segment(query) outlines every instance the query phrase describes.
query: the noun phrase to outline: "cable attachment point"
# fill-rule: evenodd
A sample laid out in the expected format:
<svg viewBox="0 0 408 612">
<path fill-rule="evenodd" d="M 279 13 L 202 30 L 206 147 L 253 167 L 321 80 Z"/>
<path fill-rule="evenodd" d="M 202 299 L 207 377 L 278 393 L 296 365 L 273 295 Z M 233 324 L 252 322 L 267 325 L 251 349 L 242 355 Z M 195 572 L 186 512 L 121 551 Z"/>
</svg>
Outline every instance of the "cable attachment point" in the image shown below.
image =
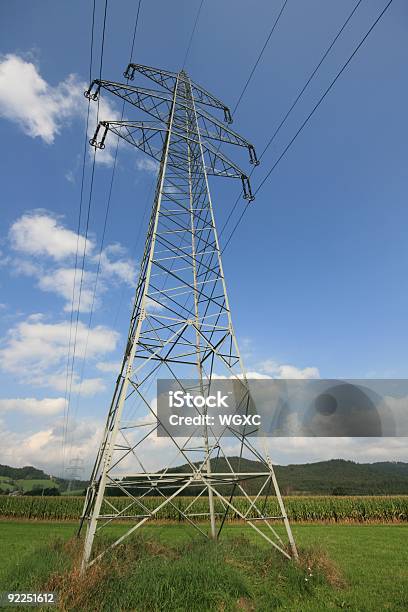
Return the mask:
<svg viewBox="0 0 408 612">
<path fill-rule="evenodd" d="M 261 163 L 260 162 L 257 157 L 255 149 L 253 145 L 249 145 L 248 148 L 250 160 L 250 163 L 256 166 L 257 166 Z"/>
<path fill-rule="evenodd" d="M 105 141 L 109 127 L 109 123 L 107 122 L 99 122 L 93 137 L 89 141 L 90 145 L 92 146 L 96 149 L 104 149 L 105 147 Z M 104 128 L 101 140 L 98 143 L 98 138 L 99 132 L 101 128 Z"/>
<path fill-rule="evenodd" d="M 224 107 L 224 121 L 229 124 L 233 123 L 233 121 L 231 113 L 228 107 Z"/>
<path fill-rule="evenodd" d="M 129 64 L 123 74 L 124 77 L 129 80 L 133 81 L 135 77 L 135 67 L 131 64 Z"/>
<path fill-rule="evenodd" d="M 100 91 L 100 86 L 99 82 L 94 90 L 93 91 L 94 86 L 97 82 L 98 81 L 93 81 L 88 89 L 84 92 L 84 96 L 88 99 L 90 100 L 97 101 L 99 97 Z"/>
<path fill-rule="evenodd" d="M 245 175 L 242 175 L 241 177 L 243 188 L 243 198 L 249 201 L 249 202 L 254 201 L 255 197 L 252 193 L 249 177 Z"/>
</svg>

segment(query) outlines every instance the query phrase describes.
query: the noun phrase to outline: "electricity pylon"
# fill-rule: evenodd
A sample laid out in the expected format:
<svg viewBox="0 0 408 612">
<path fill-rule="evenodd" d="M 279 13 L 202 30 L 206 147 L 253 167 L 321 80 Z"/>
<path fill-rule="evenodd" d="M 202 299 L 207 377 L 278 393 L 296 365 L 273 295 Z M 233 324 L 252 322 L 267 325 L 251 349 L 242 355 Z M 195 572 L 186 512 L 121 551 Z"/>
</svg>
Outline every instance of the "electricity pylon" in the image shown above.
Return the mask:
<svg viewBox="0 0 408 612">
<path fill-rule="evenodd" d="M 83 460 L 80 456 L 76 456 L 71 459 L 68 466 L 64 469 L 69 476 L 69 480 L 67 489 L 67 493 L 71 492 L 72 486 L 73 481 L 79 480 L 79 477 L 84 470 Z"/>
<path fill-rule="evenodd" d="M 243 400 L 247 411 L 251 401 L 246 377 L 233 327 L 207 175 L 241 178 L 244 198 L 253 200 L 248 176 L 219 149 L 226 144 L 247 148 L 251 164 L 258 163 L 253 145 L 230 128 L 231 116 L 228 107 L 190 79 L 183 70 L 177 73 L 130 63 L 125 72 L 126 84 L 103 80 L 94 80 L 85 95 L 96 101 L 103 90 L 107 91 L 154 118 L 147 121 L 124 120 L 100 122 L 90 144 L 103 149 L 108 130 L 158 161 L 157 183 L 128 334 L 128 340 L 86 497 L 80 528 L 87 523 L 82 570 L 106 553 L 104 549 L 92 557 L 94 538 L 107 525 L 118 521 L 124 531 L 108 548 L 117 545 L 169 504 L 202 534 L 214 538 L 218 536 L 229 513 L 241 518 L 287 558 L 297 558 L 296 548 L 270 458 L 259 451 L 245 432 L 229 431 L 239 445 L 239 457 L 229 458 L 223 450 L 224 438 L 213 434 L 209 427 L 203 426 L 199 444 L 196 437 L 181 439 L 170 436 L 165 442 L 156 436 L 159 421 L 149 391 L 160 373 L 176 381 L 195 378 L 204 393 L 214 379 L 222 377 L 235 380 L 244 389 Z M 281 515 L 275 517 L 265 516 L 264 496 L 277 495 Z M 153 81 L 162 89 L 156 90 L 129 85 L 137 73 Z M 255 478 L 260 482 L 258 495 L 250 497 L 244 487 L 245 480 Z M 272 520 L 283 520 L 289 543 L 288 548 L 272 524 Z M 258 471 L 241 471 L 240 466 L 244 456 L 256 459 Z M 195 512 L 194 504 L 204 495 L 208 497 L 208 513 Z M 119 492 L 128 502 L 119 509 L 110 494 Z M 242 496 L 248 507 L 239 509 L 234 502 L 236 493 Z M 209 107 L 224 114 L 225 124 L 207 111 Z M 179 494 L 192 492 L 191 501 L 180 503 Z M 210 519 L 209 534 L 203 528 L 203 514 Z M 165 457 L 169 446 L 175 452 L 172 462 Z M 158 471 L 166 460 L 167 468 Z"/>
</svg>

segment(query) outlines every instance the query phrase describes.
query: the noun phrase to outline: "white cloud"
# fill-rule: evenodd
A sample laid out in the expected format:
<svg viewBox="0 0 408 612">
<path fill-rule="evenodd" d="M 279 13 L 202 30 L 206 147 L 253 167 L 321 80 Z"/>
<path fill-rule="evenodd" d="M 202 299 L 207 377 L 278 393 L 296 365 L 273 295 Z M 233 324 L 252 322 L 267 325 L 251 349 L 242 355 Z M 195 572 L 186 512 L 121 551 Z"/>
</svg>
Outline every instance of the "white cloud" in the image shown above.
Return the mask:
<svg viewBox="0 0 408 612">
<path fill-rule="evenodd" d="M 65 174 L 65 177 L 67 181 L 73 184 L 75 184 L 76 180 L 75 179 L 75 175 L 73 171 L 72 170 L 68 170 Z"/>
<path fill-rule="evenodd" d="M 72 385 L 71 382 L 71 377 L 69 377 L 69 390 L 73 393 L 81 393 L 82 396 L 92 396 L 98 393 L 100 393 L 106 390 L 106 386 L 104 380 L 98 377 L 90 378 L 84 378 L 82 381 L 76 372 L 74 372 L 72 378 Z M 33 381 L 42 386 L 46 386 L 61 392 L 65 392 L 67 384 L 66 373 L 62 371 L 58 373 L 47 373 L 46 377 L 42 376 Z"/>
<path fill-rule="evenodd" d="M 100 362 L 96 363 L 96 368 L 102 372 L 107 373 L 112 373 L 119 374 L 120 371 L 122 366 L 122 362 L 120 361 L 111 361 L 107 362 Z"/>
<path fill-rule="evenodd" d="M 112 245 L 108 245 L 101 253 L 100 265 L 102 274 L 109 277 L 114 278 L 126 283 L 134 288 L 136 281 L 136 275 L 135 262 L 129 258 L 122 258 L 114 261 L 110 256 L 114 254 L 119 255 L 125 251 L 121 245 L 114 244 Z M 95 263 L 99 259 L 99 255 L 94 258 Z"/>
<path fill-rule="evenodd" d="M 82 278 L 81 301 L 79 305 L 80 290 L 81 271 L 74 268 L 57 268 L 46 274 L 42 274 L 39 278 L 38 283 L 38 287 L 44 291 L 53 292 L 63 297 L 67 301 L 63 309 L 67 312 L 71 312 L 73 291 L 75 279 L 75 294 L 73 307 L 75 312 L 79 308 L 81 312 L 90 312 L 93 299 L 94 287 L 96 276 L 95 272 L 84 271 Z M 105 288 L 101 280 L 99 280 L 97 290 L 100 294 Z M 94 307 L 98 305 L 96 297 Z"/>
<path fill-rule="evenodd" d="M 34 364 L 55 363 L 66 356 L 69 341 L 70 327 L 69 322 L 65 321 L 58 323 L 47 323 L 42 320 L 29 319 L 20 323 L 9 332 L 7 345 L 0 352 L 0 362 L 5 368 L 14 370 L 19 363 L 28 361 Z M 76 341 L 76 354 L 78 358 L 82 358 L 87 344 L 87 356 L 91 358 L 115 350 L 118 338 L 118 333 L 104 326 L 97 326 L 89 330 L 89 338 L 87 326 L 79 320 Z"/>
<path fill-rule="evenodd" d="M 157 302 L 153 299 L 148 296 L 146 296 L 145 301 L 145 306 L 148 312 L 150 312 L 154 311 L 158 312 L 164 309 L 167 302 L 167 301 L 160 297 L 163 303 L 159 303 Z M 132 306 L 133 304 L 133 298 L 132 300 Z"/>
<path fill-rule="evenodd" d="M 46 255 L 57 261 L 74 256 L 77 251 L 77 243 L 79 254 L 83 252 L 85 244 L 85 238 L 75 232 L 64 227 L 53 217 L 48 213 L 40 212 L 36 212 L 32 214 L 25 214 L 15 221 L 12 225 L 9 231 L 9 237 L 12 248 L 18 252 L 36 256 Z M 92 241 L 88 239 L 86 243 L 86 252 L 91 252 L 94 246 Z"/>
<path fill-rule="evenodd" d="M 18 398 L 0 399 L 0 412 L 19 412 L 32 415 L 45 416 L 59 414 L 64 411 L 67 404 L 67 400 L 61 397 L 59 398 L 45 398 L 41 399 L 31 398 Z"/>
<path fill-rule="evenodd" d="M 80 80 L 73 74 L 54 86 L 50 85 L 41 75 L 37 66 L 32 62 L 26 60 L 15 54 L 9 54 L 0 58 L 0 116 L 18 124 L 21 130 L 27 135 L 34 138 L 38 137 L 48 144 L 52 144 L 59 133 L 74 118 L 85 120 L 87 113 L 87 102 L 83 95 L 88 85 Z M 89 136 L 92 137 L 96 129 L 98 110 L 100 120 L 117 120 L 121 117 L 107 98 L 100 97 L 99 105 L 91 102 L 90 107 Z M 113 151 L 116 145 L 114 139 L 107 138 L 105 150 L 97 150 L 96 161 L 101 164 L 112 165 L 113 161 Z"/>
<path fill-rule="evenodd" d="M 64 311 L 71 312 L 73 291 L 75 285 L 74 311 L 89 312 L 91 309 L 96 280 L 96 267 L 99 262 L 99 253 L 94 254 L 95 242 L 67 228 L 47 211 L 35 211 L 23 215 L 12 224 L 9 231 L 9 239 L 12 249 L 18 253 L 17 258 L 8 258 L 7 265 L 11 271 L 37 279 L 37 287 L 44 291 L 55 293 L 65 299 Z M 100 270 L 94 304 L 94 310 L 101 304 L 100 297 L 107 289 L 109 283 L 123 282 L 134 288 L 136 276 L 136 263 L 124 254 L 128 251 L 121 245 L 116 243 L 107 246 L 101 253 Z M 83 276 L 81 270 L 82 254 L 85 246 L 87 257 Z M 79 262 L 77 271 L 72 267 L 78 246 Z M 81 287 L 81 300 L 79 304 L 80 285 Z"/>
<path fill-rule="evenodd" d="M 271 379 L 272 377 L 268 375 L 260 373 L 256 371 L 245 371 L 245 375 L 248 380 L 261 379 Z M 223 380 L 234 379 L 243 379 L 244 375 L 240 374 L 220 375 L 216 373 L 212 373 L 212 379 L 216 380 L 217 379 Z"/>
<path fill-rule="evenodd" d="M 145 171 L 152 174 L 156 175 L 158 172 L 159 167 L 159 163 L 155 160 L 153 158 L 147 157 L 141 157 L 136 160 L 136 166 L 139 171 Z"/>
<path fill-rule="evenodd" d="M 3 462 L 18 467 L 33 465 L 43 470 L 49 474 L 67 477 L 67 474 L 62 474 L 63 424 L 61 420 L 54 424 L 42 429 L 23 432 L 8 431 L 4 425 L 0 429 L 0 445 Z M 69 459 L 73 457 L 81 457 L 84 463 L 85 470 L 82 478 L 88 477 L 90 469 L 95 459 L 96 450 L 100 443 L 102 428 L 102 423 L 92 420 L 82 420 L 71 425 L 65 465 L 69 465 Z"/>
<path fill-rule="evenodd" d="M 246 373 L 246 377 L 249 379 L 271 379 L 271 376 L 266 374 L 260 373 L 256 371 L 247 371 Z"/>
<path fill-rule="evenodd" d="M 80 88 L 75 75 L 69 75 L 66 80 L 52 87 L 43 79 L 35 65 L 14 54 L 9 54 L 0 59 L 0 116 L 17 123 L 26 135 L 33 137 L 40 137 L 48 144 L 53 143 L 55 137 L 60 131 L 62 121 L 77 114 L 79 106 L 83 106 L 82 85 Z"/>
<path fill-rule="evenodd" d="M 2 344 L 0 351 L 0 367 L 3 371 L 12 373 L 22 382 L 44 387 L 48 387 L 61 391 L 65 390 L 66 370 L 66 364 L 70 335 L 70 323 L 66 321 L 55 323 L 47 323 L 41 315 L 37 315 L 19 323 L 11 329 Z M 76 364 L 83 358 L 86 351 L 88 361 L 99 358 L 115 349 L 120 335 L 112 329 L 102 326 L 97 326 L 89 329 L 86 325 L 79 321 L 76 339 Z M 90 394 L 104 389 L 103 381 L 97 377 L 83 380 L 82 392 Z M 78 387 L 79 383 L 76 373 L 73 382 L 75 391 Z"/>
<path fill-rule="evenodd" d="M 272 360 L 266 360 L 261 363 L 259 367 L 262 373 L 270 375 L 272 378 L 287 379 L 311 379 L 320 378 L 319 368 L 315 367 L 309 367 L 301 368 L 288 364 L 280 364 Z"/>
</svg>

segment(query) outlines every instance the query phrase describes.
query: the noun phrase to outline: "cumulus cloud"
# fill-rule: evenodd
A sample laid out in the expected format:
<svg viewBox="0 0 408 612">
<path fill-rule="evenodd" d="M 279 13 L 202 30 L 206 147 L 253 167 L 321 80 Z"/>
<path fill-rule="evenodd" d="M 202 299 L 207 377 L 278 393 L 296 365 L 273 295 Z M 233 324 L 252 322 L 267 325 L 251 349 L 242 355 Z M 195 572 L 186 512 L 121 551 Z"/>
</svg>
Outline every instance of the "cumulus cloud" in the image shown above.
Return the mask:
<svg viewBox="0 0 408 612">
<path fill-rule="evenodd" d="M 107 289 L 109 283 L 124 283 L 134 288 L 136 273 L 136 263 L 126 255 L 126 249 L 120 244 L 107 245 L 100 255 L 100 275 L 96 286 L 96 270 L 99 263 L 99 253 L 94 254 L 95 245 L 94 241 L 79 234 L 66 227 L 49 212 L 42 210 L 24 214 L 11 225 L 8 236 L 12 250 L 17 253 L 16 257 L 7 259 L 7 264 L 13 272 L 37 279 L 37 287 L 44 291 L 55 293 L 65 299 L 64 311 L 71 312 L 73 292 L 74 293 L 73 311 L 90 312 L 93 303 L 95 310 L 100 304 L 100 297 Z M 85 248 L 87 256 L 87 264 L 82 275 L 80 270 L 75 271 L 73 265 L 78 246 L 80 259 Z M 97 290 L 94 298 L 95 284 Z"/>
<path fill-rule="evenodd" d="M 154 175 L 158 174 L 159 164 L 157 161 L 152 158 L 148 157 L 141 157 L 136 160 L 136 166 L 139 171 L 145 171 Z"/>
<path fill-rule="evenodd" d="M 94 287 L 96 276 L 95 272 L 83 271 L 82 280 L 81 297 L 79 293 L 80 278 L 81 274 L 79 270 L 75 270 L 75 268 L 57 268 L 45 274 L 41 274 L 38 281 L 38 287 L 44 291 L 55 293 L 63 297 L 66 301 L 64 308 L 65 312 L 70 312 L 72 307 L 74 311 L 90 312 L 93 302 L 96 307 L 99 302 L 93 300 Z M 101 280 L 97 288 L 99 293 L 103 292 L 105 288 Z M 74 297 L 74 303 L 72 304 L 74 281 L 76 289 Z M 82 298 L 79 304 L 79 297 Z"/>
<path fill-rule="evenodd" d="M 58 398 L 45 398 L 41 399 L 31 398 L 16 398 L 0 399 L 0 412 L 14 412 L 40 416 L 48 416 L 62 413 L 66 407 L 68 401 L 64 398 L 60 397 Z"/>
<path fill-rule="evenodd" d="M 13 371 L 19 363 L 42 364 L 52 364 L 58 362 L 61 358 L 66 357 L 70 331 L 70 324 L 66 321 L 58 323 L 47 323 L 40 314 L 18 324 L 10 330 L 6 344 L 0 351 L 0 364 L 7 369 L 11 367 Z M 118 333 L 111 329 L 100 325 L 90 329 L 88 334 L 88 327 L 79 320 L 76 341 L 76 354 L 78 358 L 82 358 L 87 344 L 87 356 L 91 358 L 115 350 L 118 338 Z"/>
<path fill-rule="evenodd" d="M 259 367 L 262 373 L 269 375 L 273 378 L 286 379 L 313 379 L 320 378 L 319 368 L 315 367 L 310 367 L 300 368 L 296 366 L 288 364 L 280 364 L 272 360 L 264 360 Z"/>
<path fill-rule="evenodd" d="M 39 137 L 48 144 L 53 143 L 55 137 L 60 131 L 63 120 L 71 117 L 78 112 L 79 103 L 83 104 L 79 87 L 75 76 L 71 75 L 64 81 L 52 87 L 43 79 L 35 65 L 14 54 L 8 54 L 0 60 L 0 116 L 17 123 L 24 133 L 32 137 Z"/>
<path fill-rule="evenodd" d="M 163 310 L 167 301 L 160 297 L 162 301 L 162 303 L 158 303 L 153 299 L 148 296 L 146 296 L 145 301 L 145 306 L 149 313 L 150 312 L 158 312 Z"/>
<path fill-rule="evenodd" d="M 33 138 L 40 138 L 47 144 L 52 144 L 60 131 L 76 117 L 85 120 L 87 113 L 87 102 L 83 94 L 88 85 L 73 74 L 69 75 L 66 79 L 55 85 L 50 85 L 40 73 L 38 66 L 16 54 L 8 54 L 0 58 L 0 116 L 17 124 L 24 133 Z M 99 104 L 91 103 L 90 108 L 89 136 L 93 136 L 98 119 L 103 120 L 118 120 L 120 116 L 108 99 L 101 97 Z M 113 151 L 115 147 L 114 139 L 107 139 L 106 147 L 103 151 L 97 150 L 96 162 L 108 165 L 113 163 Z"/>
<path fill-rule="evenodd" d="M 106 390 L 106 385 L 104 379 L 97 377 L 93 377 L 85 378 L 81 380 L 77 373 L 73 371 L 72 382 L 71 384 L 71 374 L 69 378 L 69 388 L 72 393 L 80 393 L 84 396 L 92 396 Z M 47 373 L 46 377 L 40 375 L 34 382 L 42 386 L 46 386 L 55 389 L 56 391 L 65 392 L 67 384 L 66 377 L 66 372 L 61 371 L 56 373 L 51 372 Z"/>
<path fill-rule="evenodd" d="M 105 362 L 100 362 L 96 363 L 96 368 L 100 371 L 106 373 L 112 373 L 119 374 L 120 371 L 122 366 L 122 362 L 120 361 L 109 361 Z"/>
<path fill-rule="evenodd" d="M 122 257 L 119 259 L 114 260 L 111 256 L 123 256 L 126 250 L 119 244 L 108 245 L 100 254 L 100 268 L 103 275 L 124 282 L 130 286 L 135 286 L 136 278 L 135 262 L 129 258 Z M 95 262 L 99 259 L 99 255 L 95 258 Z"/>
<path fill-rule="evenodd" d="M 70 323 L 66 321 L 55 323 L 47 323 L 42 315 L 35 315 L 19 323 L 9 331 L 0 348 L 0 369 L 13 374 L 22 382 L 63 391 L 66 383 L 66 363 L 70 338 Z M 80 361 L 84 356 L 86 350 L 87 360 L 99 359 L 116 348 L 119 334 L 110 328 L 103 326 L 98 326 L 88 329 L 86 325 L 79 321 L 76 338 L 76 358 Z M 91 394 L 104 388 L 102 379 L 84 379 L 81 392 Z M 79 388 L 79 381 L 75 374 L 73 383 L 74 389 Z"/>
<path fill-rule="evenodd" d="M 8 464 L 18 467 L 33 465 L 43 470 L 47 473 L 67 477 L 67 475 L 62 473 L 63 424 L 61 420 L 42 429 L 25 432 L 19 431 L 10 431 L 3 425 L 0 429 L 0 445 L 4 459 Z M 90 469 L 95 459 L 95 454 L 100 442 L 103 427 L 101 422 L 93 420 L 82 420 L 71 424 L 69 443 L 66 447 L 67 451 L 65 465 L 69 464 L 69 459 L 73 457 L 80 457 L 84 463 L 85 471 L 82 478 L 88 477 Z"/>
<path fill-rule="evenodd" d="M 86 251 L 91 252 L 94 247 L 93 242 L 71 230 L 64 227 L 50 214 L 43 212 L 36 212 L 29 214 L 24 214 L 11 225 L 9 232 L 9 238 L 12 249 L 19 252 L 37 256 L 46 255 L 57 261 L 74 256 L 78 249 L 81 254 L 86 244 Z"/>
</svg>

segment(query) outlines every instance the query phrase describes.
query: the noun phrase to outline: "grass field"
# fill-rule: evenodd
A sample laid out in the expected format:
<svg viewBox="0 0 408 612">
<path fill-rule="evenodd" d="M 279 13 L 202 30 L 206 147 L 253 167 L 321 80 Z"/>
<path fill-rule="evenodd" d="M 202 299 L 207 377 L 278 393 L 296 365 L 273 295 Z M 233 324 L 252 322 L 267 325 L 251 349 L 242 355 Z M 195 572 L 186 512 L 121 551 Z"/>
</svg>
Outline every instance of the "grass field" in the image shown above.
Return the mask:
<svg viewBox="0 0 408 612">
<path fill-rule="evenodd" d="M 142 531 L 150 544 L 132 563 L 130 575 L 122 576 L 122 588 L 117 593 L 117 587 L 104 579 L 102 589 L 97 589 L 89 608 L 83 602 L 77 609 L 132 609 L 144 612 L 148 610 L 286 610 L 315 612 L 342 609 L 366 612 L 385 610 L 396 611 L 408 609 L 408 527 L 404 525 L 294 525 L 294 534 L 301 549 L 318 545 L 340 569 L 345 584 L 332 586 L 318 576 L 318 571 L 306 582 L 307 573 L 292 570 L 275 557 L 264 557 L 270 552 L 256 534 L 239 525 L 229 525 L 225 528 L 223 542 L 218 548 L 208 544 L 191 547 L 191 542 L 197 540 L 187 525 L 156 525 L 152 524 Z M 69 557 L 64 551 L 45 553 L 50 542 L 56 539 L 69 540 L 77 526 L 71 523 L 2 521 L 0 523 L 0 590 L 15 589 L 28 589 L 45 582 L 48 574 L 64 567 Z M 103 595 L 106 607 L 98 607 L 96 600 Z M 240 543 L 239 538 L 244 532 L 248 540 Z M 136 550 L 140 543 L 136 541 L 132 544 Z M 115 574 L 115 562 L 110 573 Z M 129 548 L 125 559 L 129 561 Z M 109 600 L 114 596 L 116 604 Z M 195 597 L 197 604 L 192 607 Z"/>
<path fill-rule="evenodd" d="M 14 482 L 17 484 L 18 488 L 23 490 L 24 492 L 33 490 L 34 488 L 38 489 L 45 488 L 54 488 L 59 486 L 55 482 L 49 479 L 19 479 Z"/>
<path fill-rule="evenodd" d="M 12 483 L 11 479 L 7 477 L 3 476 L 0 476 L 0 489 L 2 489 L 4 491 L 11 491 L 15 489 L 15 487 Z"/>
</svg>

